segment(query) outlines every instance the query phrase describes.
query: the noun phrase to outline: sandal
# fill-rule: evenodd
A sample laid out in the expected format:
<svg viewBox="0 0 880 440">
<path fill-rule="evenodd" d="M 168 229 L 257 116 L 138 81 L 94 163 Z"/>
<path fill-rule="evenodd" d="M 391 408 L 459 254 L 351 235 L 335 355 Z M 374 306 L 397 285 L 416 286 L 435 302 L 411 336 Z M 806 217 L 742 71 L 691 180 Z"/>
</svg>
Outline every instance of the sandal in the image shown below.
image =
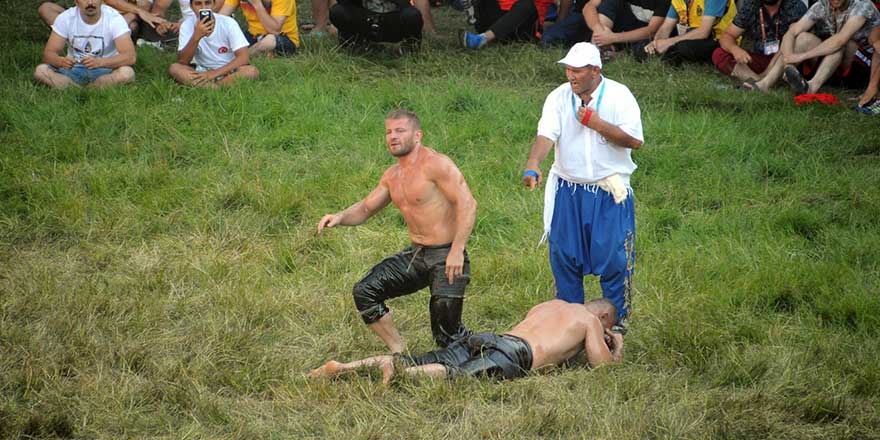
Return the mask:
<svg viewBox="0 0 880 440">
<path fill-rule="evenodd" d="M 792 65 L 785 66 L 785 68 L 783 76 L 784 80 L 788 83 L 792 90 L 797 95 L 806 94 L 810 88 L 808 84 L 796 67 Z"/>
</svg>

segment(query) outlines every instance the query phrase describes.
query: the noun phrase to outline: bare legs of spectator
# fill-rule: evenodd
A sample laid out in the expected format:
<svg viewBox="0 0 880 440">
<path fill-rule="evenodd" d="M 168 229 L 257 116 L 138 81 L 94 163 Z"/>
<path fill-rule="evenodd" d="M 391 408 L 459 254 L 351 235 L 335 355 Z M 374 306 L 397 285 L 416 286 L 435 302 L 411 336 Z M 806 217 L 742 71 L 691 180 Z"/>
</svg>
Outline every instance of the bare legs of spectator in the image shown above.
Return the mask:
<svg viewBox="0 0 880 440">
<path fill-rule="evenodd" d="M 782 49 L 772 61 L 764 73 L 764 77 L 755 83 L 762 92 L 766 92 L 781 79 L 786 65 L 783 60 L 785 53 L 785 42 L 783 42 Z M 795 38 L 793 52 L 798 53 L 807 51 L 819 45 L 822 40 L 810 33 L 805 32 L 800 34 Z"/>
<path fill-rule="evenodd" d="M 263 38 L 249 48 L 249 56 L 252 57 L 258 56 L 263 54 L 272 53 L 274 54 L 274 50 L 276 46 L 276 39 L 275 35 L 271 34 L 266 34 Z"/>
<path fill-rule="evenodd" d="M 336 2 L 336 0 L 311 0 L 312 11 L 312 15 L 315 21 L 315 26 L 311 32 L 314 33 L 326 33 L 330 35 L 334 35 L 338 32 L 333 25 L 329 23 L 329 10 Z"/>
<path fill-rule="evenodd" d="M 877 27 L 870 33 L 869 40 L 873 47 L 874 51 L 872 58 L 869 83 L 865 91 L 860 98 L 859 105 L 863 106 L 875 98 L 880 98 L 880 70 L 880 27 Z"/>
<path fill-rule="evenodd" d="M 414 0 L 413 5 L 421 13 L 423 22 L 423 26 L 422 31 L 430 35 L 437 35 L 437 30 L 432 17 L 430 5 L 429 0 Z"/>
<path fill-rule="evenodd" d="M 55 71 L 47 64 L 41 64 L 37 66 L 33 77 L 40 82 L 54 89 L 63 89 L 76 84 L 71 79 L 64 75 Z M 135 79 L 134 70 L 129 66 L 123 66 L 113 70 L 111 73 L 98 77 L 89 87 L 100 88 L 131 82 Z"/>
<path fill-rule="evenodd" d="M 238 78 L 255 79 L 259 78 L 259 72 L 257 68 L 251 65 L 245 65 L 238 68 L 236 72 L 229 74 L 222 79 L 216 82 L 211 82 L 203 83 L 200 87 L 206 87 L 215 88 L 219 86 L 231 86 Z M 184 85 L 192 85 L 192 75 L 196 70 L 190 66 L 178 63 L 174 63 L 169 68 L 169 74 L 178 83 Z"/>
<path fill-rule="evenodd" d="M 58 15 L 62 13 L 65 9 L 61 6 L 57 4 L 50 2 L 43 2 L 38 8 L 38 13 L 40 17 L 46 25 L 51 27 Z"/>
<path fill-rule="evenodd" d="M 834 53 L 825 56 L 820 63 L 814 76 L 807 82 L 809 86 L 808 93 L 816 93 L 821 87 L 841 65 L 849 66 L 853 60 L 853 56 L 857 47 L 855 42 L 849 41 L 845 47 Z"/>
</svg>

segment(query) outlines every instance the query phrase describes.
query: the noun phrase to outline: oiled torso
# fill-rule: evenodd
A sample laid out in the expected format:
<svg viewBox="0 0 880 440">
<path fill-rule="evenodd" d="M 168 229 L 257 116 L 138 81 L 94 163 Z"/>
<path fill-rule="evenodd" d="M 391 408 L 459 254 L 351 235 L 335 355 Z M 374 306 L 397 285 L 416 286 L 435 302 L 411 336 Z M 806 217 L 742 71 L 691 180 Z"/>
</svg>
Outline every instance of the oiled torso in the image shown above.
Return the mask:
<svg viewBox="0 0 880 440">
<path fill-rule="evenodd" d="M 393 203 L 398 207 L 407 223 L 412 242 L 427 245 L 434 245 L 451 243 L 454 237 L 456 222 L 454 208 L 437 186 L 431 175 L 431 161 L 440 160 L 440 155 L 432 150 L 423 147 L 417 163 L 405 168 L 398 164 L 389 168 L 384 177 Z"/>
</svg>

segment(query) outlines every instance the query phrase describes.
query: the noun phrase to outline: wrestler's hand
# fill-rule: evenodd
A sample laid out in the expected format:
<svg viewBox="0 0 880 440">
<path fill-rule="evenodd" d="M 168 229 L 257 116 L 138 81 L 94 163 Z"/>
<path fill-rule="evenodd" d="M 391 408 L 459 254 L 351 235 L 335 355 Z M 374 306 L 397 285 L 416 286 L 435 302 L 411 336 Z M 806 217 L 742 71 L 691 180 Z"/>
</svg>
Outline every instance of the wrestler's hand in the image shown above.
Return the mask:
<svg viewBox="0 0 880 440">
<path fill-rule="evenodd" d="M 317 235 L 321 235 L 323 230 L 326 228 L 331 228 L 337 226 L 341 221 L 341 216 L 338 214 L 329 214 L 322 217 L 317 226 Z"/>
<path fill-rule="evenodd" d="M 623 334 L 613 332 L 609 329 L 605 329 L 605 335 L 606 343 L 609 343 L 609 338 L 610 340 L 609 348 L 613 357 L 615 361 L 619 361 L 622 356 L 623 350 Z"/>
<path fill-rule="evenodd" d="M 446 260 L 446 275 L 449 284 L 453 284 L 456 278 L 462 276 L 463 272 L 464 256 L 462 251 L 450 251 Z"/>
<path fill-rule="evenodd" d="M 529 187 L 532 191 L 541 183 L 542 179 L 542 173 L 538 167 L 531 168 L 527 167 L 525 171 L 534 171 L 537 175 L 537 177 L 529 175 L 524 175 L 522 179 L 524 184 Z"/>
</svg>

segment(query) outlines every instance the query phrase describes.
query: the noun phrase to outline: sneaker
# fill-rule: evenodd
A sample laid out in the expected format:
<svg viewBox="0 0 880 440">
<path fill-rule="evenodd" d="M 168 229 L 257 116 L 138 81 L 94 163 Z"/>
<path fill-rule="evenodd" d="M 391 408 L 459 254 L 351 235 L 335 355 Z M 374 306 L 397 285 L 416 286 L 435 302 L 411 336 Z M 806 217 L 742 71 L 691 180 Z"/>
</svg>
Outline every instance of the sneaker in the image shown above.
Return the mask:
<svg viewBox="0 0 880 440">
<path fill-rule="evenodd" d="M 464 48 L 477 50 L 481 48 L 485 43 L 485 38 L 478 34 L 474 34 L 467 31 L 463 31 L 461 35 L 461 41 Z"/>
<path fill-rule="evenodd" d="M 139 38 L 136 42 L 136 46 L 139 47 L 150 47 L 161 50 L 163 47 L 162 42 L 158 41 L 149 41 L 142 38 Z"/>
<path fill-rule="evenodd" d="M 875 116 L 880 115 L 880 100 L 876 99 L 873 99 L 867 103 L 863 106 L 859 106 L 857 105 L 850 108 L 854 111 L 871 116 Z"/>
<path fill-rule="evenodd" d="M 783 79 L 788 83 L 792 90 L 797 95 L 801 95 L 807 93 L 809 89 L 809 86 L 795 66 L 789 65 L 784 68 Z"/>
</svg>

